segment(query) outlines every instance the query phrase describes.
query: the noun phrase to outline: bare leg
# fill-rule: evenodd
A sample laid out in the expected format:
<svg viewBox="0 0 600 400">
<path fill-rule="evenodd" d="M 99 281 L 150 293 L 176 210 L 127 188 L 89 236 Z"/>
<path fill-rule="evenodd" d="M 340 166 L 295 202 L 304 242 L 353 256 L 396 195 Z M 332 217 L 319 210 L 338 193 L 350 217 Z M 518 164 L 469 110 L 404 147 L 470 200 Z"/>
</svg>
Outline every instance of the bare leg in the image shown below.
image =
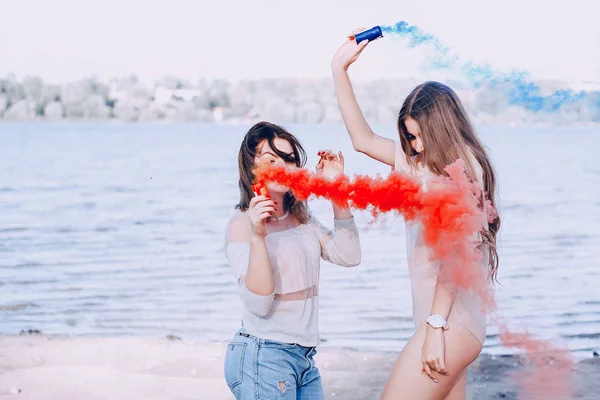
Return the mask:
<svg viewBox="0 0 600 400">
<path fill-rule="evenodd" d="M 457 383 L 466 384 L 466 369 L 477 357 L 481 350 L 481 344 L 473 334 L 462 325 L 450 323 L 450 329 L 444 332 L 445 342 L 445 363 L 449 372 L 448 376 L 438 374 L 439 383 L 434 383 L 426 374 L 422 373 L 422 348 L 425 336 L 425 324 L 420 327 L 401 352 L 395 365 L 392 370 L 381 399 L 386 400 L 412 400 L 416 399 L 429 400 L 444 400 L 449 394 L 453 395 L 452 400 L 463 400 L 466 392 L 457 387 L 456 394 L 453 389 Z"/>
<path fill-rule="evenodd" d="M 461 375 L 450 392 L 446 397 L 445 400 L 465 400 L 466 396 L 467 380 L 467 367 L 462 371 Z"/>
</svg>

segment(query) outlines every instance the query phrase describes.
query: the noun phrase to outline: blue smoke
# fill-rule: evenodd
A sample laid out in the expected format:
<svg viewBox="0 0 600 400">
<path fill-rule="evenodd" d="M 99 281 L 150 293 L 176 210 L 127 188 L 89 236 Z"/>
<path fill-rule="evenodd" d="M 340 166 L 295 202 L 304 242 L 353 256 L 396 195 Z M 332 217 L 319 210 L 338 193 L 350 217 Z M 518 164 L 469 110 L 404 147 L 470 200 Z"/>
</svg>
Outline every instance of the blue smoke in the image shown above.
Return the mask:
<svg viewBox="0 0 600 400">
<path fill-rule="evenodd" d="M 532 82 L 527 72 L 516 70 L 506 73 L 496 71 L 488 65 L 476 65 L 470 62 L 461 62 L 459 56 L 451 52 L 451 48 L 442 44 L 436 36 L 425 32 L 418 27 L 411 25 L 404 21 L 401 21 L 392 26 L 381 26 L 382 32 L 409 38 L 410 48 L 422 45 L 429 45 L 433 47 L 434 51 L 433 67 L 439 69 L 459 68 L 461 72 L 467 79 L 471 85 L 477 88 L 486 85 L 505 88 L 510 104 L 521 106 L 530 111 L 557 112 L 564 106 L 571 104 L 585 101 L 596 110 L 596 118 L 600 119 L 600 92 L 594 91 L 575 91 L 570 89 L 558 90 L 549 95 L 543 95 L 540 87 Z"/>
</svg>

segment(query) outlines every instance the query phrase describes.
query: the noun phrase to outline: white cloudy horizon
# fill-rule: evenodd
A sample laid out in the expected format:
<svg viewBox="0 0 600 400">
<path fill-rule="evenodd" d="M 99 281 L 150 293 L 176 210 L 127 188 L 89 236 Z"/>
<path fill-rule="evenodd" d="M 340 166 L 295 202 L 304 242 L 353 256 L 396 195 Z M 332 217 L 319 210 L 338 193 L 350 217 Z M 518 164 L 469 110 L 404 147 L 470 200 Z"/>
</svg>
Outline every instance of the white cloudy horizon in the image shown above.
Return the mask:
<svg viewBox="0 0 600 400">
<path fill-rule="evenodd" d="M 0 77 L 13 73 L 20 79 L 29 76 L 38 76 L 49 82 L 59 83 L 94 76 L 102 80 L 135 74 L 143 81 L 152 81 L 169 75 L 191 80 L 223 78 L 230 80 L 272 78 L 328 78 L 330 59 L 349 31 L 356 27 L 391 24 L 402 19 L 436 35 L 465 59 L 491 64 L 496 70 L 507 71 L 515 68 L 529 71 L 533 79 L 553 79 L 574 82 L 600 82 L 600 28 L 595 21 L 600 12 L 600 4 L 591 0 L 573 0 L 567 4 L 552 4 L 540 0 L 479 2 L 474 0 L 442 1 L 413 1 L 303 0 L 232 0 L 212 1 L 56 0 L 52 2 L 37 0 L 0 0 L 3 22 L 0 26 Z M 427 49 L 407 47 L 405 41 L 386 38 L 370 45 L 352 70 L 353 76 L 361 80 L 384 78 L 406 78 L 433 79 L 451 76 L 448 72 L 423 70 Z"/>
</svg>

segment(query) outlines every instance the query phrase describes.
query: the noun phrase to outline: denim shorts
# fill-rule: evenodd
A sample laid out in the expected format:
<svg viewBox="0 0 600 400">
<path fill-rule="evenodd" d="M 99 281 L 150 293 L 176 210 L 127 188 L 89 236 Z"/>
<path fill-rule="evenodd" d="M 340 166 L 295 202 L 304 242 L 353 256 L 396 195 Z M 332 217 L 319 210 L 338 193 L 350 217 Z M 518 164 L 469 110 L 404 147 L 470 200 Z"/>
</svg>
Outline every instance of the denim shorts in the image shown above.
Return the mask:
<svg viewBox="0 0 600 400">
<path fill-rule="evenodd" d="M 273 400 L 277 399 L 320 400 L 324 398 L 321 378 L 313 358 L 316 353 L 315 347 L 306 347 L 296 344 L 289 344 L 259 338 L 249 335 L 243 328 L 234 335 L 232 340 L 228 345 L 225 358 L 224 373 L 227 384 L 237 400 Z"/>
</svg>

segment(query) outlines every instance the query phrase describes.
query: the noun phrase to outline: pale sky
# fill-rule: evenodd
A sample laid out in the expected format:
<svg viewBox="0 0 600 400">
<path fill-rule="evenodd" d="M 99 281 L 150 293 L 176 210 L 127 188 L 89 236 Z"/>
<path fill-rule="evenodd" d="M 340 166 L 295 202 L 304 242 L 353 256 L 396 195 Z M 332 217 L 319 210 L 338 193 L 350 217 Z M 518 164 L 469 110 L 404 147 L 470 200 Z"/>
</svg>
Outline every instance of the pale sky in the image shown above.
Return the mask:
<svg viewBox="0 0 600 400">
<path fill-rule="evenodd" d="M 462 57 L 480 63 L 488 62 L 501 71 L 518 68 L 530 71 L 534 77 L 600 82 L 600 0 L 545 1 L 541 0 L 411 0 L 215 0 L 0 0 L 0 77 L 12 72 L 19 78 L 36 75 L 53 82 L 62 82 L 94 75 L 103 79 L 135 73 L 146 81 L 170 75 L 196 80 L 201 77 L 233 79 L 275 77 L 309 78 L 330 77 L 330 59 L 348 33 L 356 27 L 389 24 L 404 20 L 438 36 L 442 42 L 453 47 Z M 358 79 L 400 77 L 436 78 L 436 71 L 422 71 L 426 50 L 408 48 L 405 41 L 388 37 L 370 44 L 350 73 Z"/>
</svg>

